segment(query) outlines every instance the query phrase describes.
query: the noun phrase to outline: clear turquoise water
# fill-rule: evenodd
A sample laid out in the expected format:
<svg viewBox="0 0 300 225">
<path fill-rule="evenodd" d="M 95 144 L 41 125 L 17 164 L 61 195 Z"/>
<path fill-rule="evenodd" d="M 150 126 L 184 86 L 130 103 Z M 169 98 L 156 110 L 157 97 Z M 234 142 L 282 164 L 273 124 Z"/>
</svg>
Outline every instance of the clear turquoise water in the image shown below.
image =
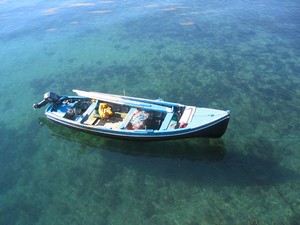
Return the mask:
<svg viewBox="0 0 300 225">
<path fill-rule="evenodd" d="M 20 1 L 0 0 L 0 95 L 1 124 L 0 135 L 0 224 L 42 224 L 87 224 L 91 225 L 108 224 L 188 224 L 300 224 L 300 133 L 299 129 L 300 93 L 300 1 L 257 1 L 206 1 L 129 1 L 48 1 L 30 0 Z M 160 97 L 166 100 L 201 106 L 232 110 L 232 117 L 227 131 L 221 140 L 198 139 L 155 143 L 130 143 L 97 137 L 77 132 L 50 122 L 43 116 L 43 110 L 32 110 L 32 104 L 42 99 L 44 92 L 52 91 L 62 94 L 72 94 L 72 88 L 120 94 L 125 90 L 127 95 L 154 99 Z"/>
</svg>

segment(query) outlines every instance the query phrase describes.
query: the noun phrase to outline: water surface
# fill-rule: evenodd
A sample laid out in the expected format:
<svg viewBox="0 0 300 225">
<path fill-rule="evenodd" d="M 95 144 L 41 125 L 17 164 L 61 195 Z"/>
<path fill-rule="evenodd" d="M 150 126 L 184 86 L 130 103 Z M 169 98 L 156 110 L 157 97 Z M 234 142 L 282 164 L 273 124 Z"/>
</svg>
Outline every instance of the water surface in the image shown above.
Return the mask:
<svg viewBox="0 0 300 225">
<path fill-rule="evenodd" d="M 1 0 L 0 5 L 0 95 L 1 124 L 0 159 L 0 224 L 98 224 L 190 224 L 297 224 L 300 219 L 300 148 L 299 115 L 300 107 L 300 46 L 299 17 L 300 5 L 297 1 L 188 1 L 183 0 L 155 1 L 52 1 L 19 1 Z M 232 116 L 228 129 L 221 140 L 198 139 L 153 143 L 136 143 L 113 140 L 80 133 L 45 120 L 42 110 L 32 110 L 32 104 L 42 99 L 44 92 L 51 91 L 61 94 L 72 94 L 72 89 L 91 90 L 119 94 L 156 99 L 160 97 L 166 100 L 201 106 L 232 110 Z"/>
</svg>

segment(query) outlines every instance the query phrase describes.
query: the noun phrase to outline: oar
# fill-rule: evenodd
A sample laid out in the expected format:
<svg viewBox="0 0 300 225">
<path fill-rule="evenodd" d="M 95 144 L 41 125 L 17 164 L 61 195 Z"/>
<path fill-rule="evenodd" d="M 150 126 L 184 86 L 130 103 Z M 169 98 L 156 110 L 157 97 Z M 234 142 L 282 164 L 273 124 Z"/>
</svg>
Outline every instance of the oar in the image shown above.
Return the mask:
<svg viewBox="0 0 300 225">
<path fill-rule="evenodd" d="M 172 110 L 171 108 L 155 104 L 148 104 L 144 102 L 137 101 L 129 99 L 124 99 L 123 96 L 113 95 L 103 93 L 95 92 L 90 92 L 78 90 L 72 90 L 80 96 L 82 96 L 100 100 L 114 103 L 124 105 L 128 105 L 132 107 L 142 108 L 145 109 L 157 111 L 167 112 L 171 112 Z"/>
</svg>

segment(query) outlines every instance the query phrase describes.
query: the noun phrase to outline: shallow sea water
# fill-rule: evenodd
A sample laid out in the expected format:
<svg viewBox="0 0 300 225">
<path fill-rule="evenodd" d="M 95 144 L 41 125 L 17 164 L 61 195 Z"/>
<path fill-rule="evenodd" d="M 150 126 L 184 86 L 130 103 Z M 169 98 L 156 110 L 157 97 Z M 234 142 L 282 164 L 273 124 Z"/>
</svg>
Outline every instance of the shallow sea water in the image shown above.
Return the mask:
<svg viewBox="0 0 300 225">
<path fill-rule="evenodd" d="M 0 155 L 0 224 L 39 224 L 43 225 L 84 224 L 94 225 L 139 224 L 191 225 L 204 224 L 300 224 L 300 136 L 299 123 L 300 99 L 300 5 L 299 1 L 239 1 L 187 1 L 183 0 L 153 1 L 53 1 L 28 0 L 22 1 L 0 0 L 0 95 L 1 124 Z M 227 131 L 221 139 L 196 139 L 150 143 L 139 143 L 111 140 L 77 132 L 48 121 L 43 114 L 43 110 L 32 110 L 32 104 L 42 99 L 44 92 L 51 91 L 61 94 L 72 94 L 72 89 L 91 90 L 119 94 L 156 99 L 160 97 L 166 100 L 200 106 L 232 110 L 232 117 Z"/>
</svg>

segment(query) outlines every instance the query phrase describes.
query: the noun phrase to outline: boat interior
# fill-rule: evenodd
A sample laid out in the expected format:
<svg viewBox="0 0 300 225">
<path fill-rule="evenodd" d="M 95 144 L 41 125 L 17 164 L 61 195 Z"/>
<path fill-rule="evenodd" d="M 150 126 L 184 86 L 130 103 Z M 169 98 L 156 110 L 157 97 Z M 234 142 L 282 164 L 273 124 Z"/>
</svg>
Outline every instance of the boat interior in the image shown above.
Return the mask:
<svg viewBox="0 0 300 225">
<path fill-rule="evenodd" d="M 98 126 L 110 129 L 129 130 L 170 130 L 182 128 L 182 124 L 180 119 L 184 117 L 185 107 L 173 107 L 171 112 L 163 112 L 151 110 L 146 110 L 119 104 L 101 101 L 87 98 L 77 99 L 67 99 L 57 106 L 52 108 L 52 113 L 63 118 L 75 121 L 79 123 L 91 126 Z"/>
</svg>

